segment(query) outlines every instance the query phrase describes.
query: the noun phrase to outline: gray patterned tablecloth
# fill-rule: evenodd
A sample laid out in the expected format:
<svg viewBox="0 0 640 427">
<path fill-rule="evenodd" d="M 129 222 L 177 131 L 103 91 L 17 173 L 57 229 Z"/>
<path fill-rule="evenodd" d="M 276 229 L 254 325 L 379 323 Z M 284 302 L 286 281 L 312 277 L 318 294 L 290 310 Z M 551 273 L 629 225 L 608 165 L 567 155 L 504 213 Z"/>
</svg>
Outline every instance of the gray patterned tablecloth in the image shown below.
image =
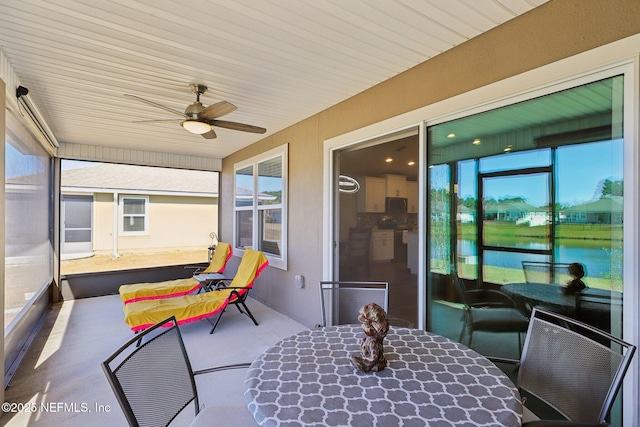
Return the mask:
<svg viewBox="0 0 640 427">
<path fill-rule="evenodd" d="M 407 427 L 412 426 L 520 426 L 522 409 L 519 393 L 508 377 L 486 358 L 458 343 L 441 336 L 420 330 L 392 327 L 384 341 L 385 356 L 389 362 L 387 368 L 377 373 L 361 373 L 350 364 L 350 354 L 359 353 L 360 342 L 364 334 L 360 325 L 347 325 L 305 331 L 280 341 L 260 356 L 250 367 L 245 382 L 245 397 L 250 411 L 261 426 L 367 426 Z"/>
</svg>

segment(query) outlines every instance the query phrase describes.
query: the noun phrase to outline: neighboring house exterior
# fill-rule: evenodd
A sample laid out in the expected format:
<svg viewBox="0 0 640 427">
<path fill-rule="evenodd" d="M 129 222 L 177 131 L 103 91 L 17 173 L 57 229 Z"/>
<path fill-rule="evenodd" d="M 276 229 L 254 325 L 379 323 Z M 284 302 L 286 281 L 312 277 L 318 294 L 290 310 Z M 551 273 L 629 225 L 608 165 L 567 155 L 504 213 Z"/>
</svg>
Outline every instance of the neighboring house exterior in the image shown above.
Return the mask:
<svg viewBox="0 0 640 427">
<path fill-rule="evenodd" d="M 534 211 L 525 213 L 523 217 L 516 220 L 517 225 L 525 224 L 531 227 L 545 225 L 549 224 L 551 219 L 549 213 L 545 211 Z"/>
<path fill-rule="evenodd" d="M 462 205 L 459 205 L 457 215 L 457 220 L 461 222 L 462 223 L 471 223 L 475 222 L 475 211 L 466 206 Z"/>
<path fill-rule="evenodd" d="M 564 209 L 561 213 L 561 217 L 562 221 L 567 223 L 590 224 L 622 224 L 623 220 L 623 202 L 622 197 L 616 196 L 610 196 Z"/>
<path fill-rule="evenodd" d="M 214 172 L 148 167 L 102 163 L 93 165 L 89 162 L 87 167 L 63 169 L 61 177 L 61 250 L 63 258 L 87 256 L 94 254 L 149 253 L 176 250 L 189 250 L 207 248 L 211 243 L 210 232 L 218 232 L 218 174 Z"/>
<path fill-rule="evenodd" d="M 528 219 L 536 218 L 536 219 L 542 215 L 548 215 L 545 218 L 545 224 L 549 214 L 544 210 L 535 207 L 523 201 L 503 201 L 498 203 L 487 206 L 484 210 L 484 218 L 488 220 L 492 220 L 504 222 L 515 222 L 519 223 L 528 222 Z"/>
</svg>

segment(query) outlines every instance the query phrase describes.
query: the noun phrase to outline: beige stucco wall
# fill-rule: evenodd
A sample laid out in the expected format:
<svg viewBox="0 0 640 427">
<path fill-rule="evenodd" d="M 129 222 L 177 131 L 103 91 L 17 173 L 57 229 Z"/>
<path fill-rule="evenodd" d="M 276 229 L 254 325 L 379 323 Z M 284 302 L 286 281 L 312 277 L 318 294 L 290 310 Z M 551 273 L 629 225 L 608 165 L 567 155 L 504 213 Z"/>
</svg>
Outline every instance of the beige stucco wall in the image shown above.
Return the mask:
<svg viewBox="0 0 640 427">
<path fill-rule="evenodd" d="M 322 277 L 323 196 L 322 192 L 323 166 L 323 141 L 354 130 L 434 103 L 623 38 L 640 32 L 640 0 L 597 1 L 593 0 L 553 0 L 511 21 L 311 117 L 224 159 L 221 179 L 220 198 L 233 197 L 233 164 L 284 143 L 289 143 L 289 271 L 268 268 L 253 291 L 254 296 L 280 311 L 310 326 L 318 322 L 319 306 L 317 283 Z M 228 241 L 232 238 L 233 206 L 224 202 L 221 207 L 221 237 Z M 304 274 L 308 283 L 304 289 L 294 287 L 295 274 Z"/>
<path fill-rule="evenodd" d="M 212 243 L 209 234 L 213 231 L 218 232 L 218 198 L 212 198 L 150 195 L 149 200 L 149 231 L 147 235 L 134 236 L 118 235 L 117 244 L 119 253 L 140 252 L 148 253 L 177 250 L 204 249 Z M 114 215 L 113 202 L 113 193 L 96 193 L 94 197 L 93 226 L 94 252 L 99 253 L 113 253 L 113 219 Z"/>
</svg>

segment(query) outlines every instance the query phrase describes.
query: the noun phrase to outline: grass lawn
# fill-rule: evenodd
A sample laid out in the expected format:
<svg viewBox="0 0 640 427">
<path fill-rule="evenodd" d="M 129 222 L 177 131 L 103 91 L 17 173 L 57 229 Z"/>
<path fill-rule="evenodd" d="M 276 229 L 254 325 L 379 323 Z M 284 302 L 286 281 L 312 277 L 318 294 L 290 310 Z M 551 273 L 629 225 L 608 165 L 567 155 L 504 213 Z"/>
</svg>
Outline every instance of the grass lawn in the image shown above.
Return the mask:
<svg viewBox="0 0 640 427">
<path fill-rule="evenodd" d="M 524 272 L 520 269 L 514 269 L 491 266 L 485 266 L 485 276 L 491 278 L 490 282 L 499 284 L 518 283 L 525 282 Z M 620 285 L 608 278 L 587 277 L 583 280 L 587 286 L 593 288 L 597 288 L 611 290 L 622 290 Z M 460 265 L 460 271 L 461 277 L 475 277 L 475 266 L 471 265 Z"/>
<path fill-rule="evenodd" d="M 556 239 L 563 240 L 563 239 L 586 240 L 623 241 L 623 226 L 619 224 L 556 224 Z M 517 225 L 512 222 L 497 222 L 493 221 L 484 223 L 484 233 L 487 238 L 499 240 L 508 239 L 518 239 L 525 238 L 547 240 L 551 229 L 547 226 L 538 226 L 530 227 L 527 225 Z M 475 240 L 476 224 L 468 223 L 460 225 L 460 237 L 464 239 Z"/>
</svg>

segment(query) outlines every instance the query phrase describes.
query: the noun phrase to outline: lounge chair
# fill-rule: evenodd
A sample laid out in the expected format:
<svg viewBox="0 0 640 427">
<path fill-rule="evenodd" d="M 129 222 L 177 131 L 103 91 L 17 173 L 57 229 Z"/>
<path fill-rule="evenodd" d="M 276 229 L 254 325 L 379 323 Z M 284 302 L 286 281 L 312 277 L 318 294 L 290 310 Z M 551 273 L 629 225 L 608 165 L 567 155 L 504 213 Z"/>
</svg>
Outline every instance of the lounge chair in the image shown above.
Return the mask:
<svg viewBox="0 0 640 427">
<path fill-rule="evenodd" d="M 191 294 L 201 289 L 202 283 L 197 280 L 194 277 L 166 281 L 150 283 L 141 283 L 124 285 L 120 286 L 119 291 L 121 300 L 126 304 L 146 300 L 162 299 L 181 296 Z M 218 280 L 225 278 L 222 274 L 228 261 L 232 255 L 231 245 L 228 243 L 219 242 L 209 265 L 204 271 L 193 274 L 214 273 L 219 275 Z"/>
<path fill-rule="evenodd" d="M 179 325 L 203 319 L 210 321 L 209 317 L 219 314 L 217 318 L 210 333 L 214 331 L 224 311 L 229 304 L 236 305 L 240 312 L 248 315 L 257 327 L 257 322 L 247 307 L 245 301 L 249 291 L 253 286 L 255 280 L 268 265 L 268 261 L 263 252 L 246 249 L 235 276 L 228 286 L 223 283 L 215 290 L 199 294 L 170 298 L 140 301 L 128 304 L 123 307 L 126 322 L 134 332 L 142 331 L 171 316 L 175 316 Z"/>
</svg>

